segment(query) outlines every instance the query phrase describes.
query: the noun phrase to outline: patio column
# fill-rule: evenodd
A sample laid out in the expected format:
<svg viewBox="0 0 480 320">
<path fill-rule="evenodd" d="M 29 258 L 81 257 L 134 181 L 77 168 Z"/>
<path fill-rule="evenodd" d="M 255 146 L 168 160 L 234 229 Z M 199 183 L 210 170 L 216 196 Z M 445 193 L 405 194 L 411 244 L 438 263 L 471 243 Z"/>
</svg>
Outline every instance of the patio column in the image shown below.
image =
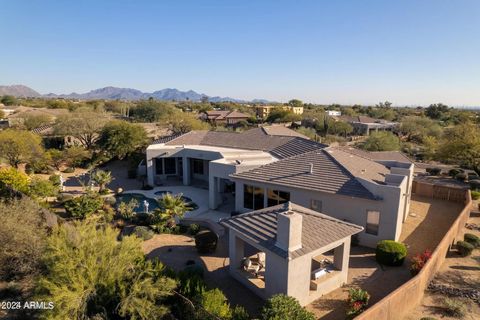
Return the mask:
<svg viewBox="0 0 480 320">
<path fill-rule="evenodd" d="M 244 241 L 236 236 L 236 232 L 231 229 L 230 228 L 229 235 L 229 260 L 230 258 L 229 267 L 231 273 L 235 273 L 237 269 L 241 267 L 241 264 L 244 257 Z"/>
<path fill-rule="evenodd" d="M 334 249 L 334 261 L 333 261 L 335 268 L 342 271 L 347 269 L 348 267 L 349 258 L 350 238 L 348 238 L 339 246 Z"/>
<path fill-rule="evenodd" d="M 153 187 L 154 185 L 154 176 L 153 163 L 153 159 L 148 159 L 146 162 L 147 181 L 147 184 Z"/>
<path fill-rule="evenodd" d="M 191 178 L 190 171 L 191 173 L 190 166 L 190 158 L 184 156 L 182 161 L 183 169 L 183 185 L 190 185 L 191 183 Z"/>
</svg>

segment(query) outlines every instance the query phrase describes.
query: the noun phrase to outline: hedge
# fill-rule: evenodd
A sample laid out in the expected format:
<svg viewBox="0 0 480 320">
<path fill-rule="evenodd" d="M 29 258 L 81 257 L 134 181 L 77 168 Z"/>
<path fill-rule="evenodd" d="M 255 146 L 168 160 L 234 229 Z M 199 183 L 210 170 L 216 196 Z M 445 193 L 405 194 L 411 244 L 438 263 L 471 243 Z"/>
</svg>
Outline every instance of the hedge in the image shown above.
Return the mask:
<svg viewBox="0 0 480 320">
<path fill-rule="evenodd" d="M 405 245 L 401 243 L 391 240 L 383 240 L 378 243 L 376 249 L 376 258 L 377 262 L 384 265 L 393 266 L 398 266 L 402 265 L 407 255 L 407 249 Z"/>
</svg>

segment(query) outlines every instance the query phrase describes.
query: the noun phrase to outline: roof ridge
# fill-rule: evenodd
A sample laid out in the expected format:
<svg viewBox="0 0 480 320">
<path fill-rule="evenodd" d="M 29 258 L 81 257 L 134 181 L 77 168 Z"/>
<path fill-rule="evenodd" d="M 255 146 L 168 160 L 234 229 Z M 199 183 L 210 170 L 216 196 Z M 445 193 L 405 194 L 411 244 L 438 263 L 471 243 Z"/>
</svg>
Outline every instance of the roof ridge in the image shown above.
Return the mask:
<svg viewBox="0 0 480 320">
<path fill-rule="evenodd" d="M 360 183 L 356 176 L 347 168 L 341 163 L 331 154 L 330 154 L 328 150 L 323 149 L 319 149 L 322 151 L 327 154 L 328 158 L 329 157 L 345 171 L 346 171 L 350 178 L 352 178 L 360 184 L 360 186 L 372 196 L 372 198 L 377 198 L 372 192 L 365 187 L 364 187 L 362 183 Z M 331 148 L 327 148 L 325 149 L 329 149 Z"/>
</svg>

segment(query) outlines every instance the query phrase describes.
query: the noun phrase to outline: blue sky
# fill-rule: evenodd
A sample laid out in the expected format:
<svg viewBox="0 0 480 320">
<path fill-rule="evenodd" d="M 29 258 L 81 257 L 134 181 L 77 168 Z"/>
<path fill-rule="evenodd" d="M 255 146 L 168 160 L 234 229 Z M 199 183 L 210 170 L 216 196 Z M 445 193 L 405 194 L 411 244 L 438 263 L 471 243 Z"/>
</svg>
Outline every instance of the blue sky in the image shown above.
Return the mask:
<svg viewBox="0 0 480 320">
<path fill-rule="evenodd" d="M 0 0 L 0 84 L 25 84 L 42 93 L 84 92 L 108 85 L 151 91 L 169 87 L 185 90 L 191 89 L 207 94 L 249 99 L 264 98 L 280 101 L 298 98 L 308 102 L 372 104 L 386 99 L 399 106 L 442 102 L 452 105 L 480 105 L 480 0 L 443 1 L 439 0 L 363 1 L 265 1 L 259 0 L 227 1 L 127 1 L 123 0 L 107 1 L 45 1 Z"/>
</svg>

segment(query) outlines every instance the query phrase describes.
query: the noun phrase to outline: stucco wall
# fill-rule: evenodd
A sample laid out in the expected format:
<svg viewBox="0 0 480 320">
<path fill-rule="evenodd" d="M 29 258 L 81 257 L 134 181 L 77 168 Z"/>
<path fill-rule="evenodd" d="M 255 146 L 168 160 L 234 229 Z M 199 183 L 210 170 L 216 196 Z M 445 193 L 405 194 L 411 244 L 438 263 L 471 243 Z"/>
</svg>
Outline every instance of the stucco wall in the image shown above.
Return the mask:
<svg viewBox="0 0 480 320">
<path fill-rule="evenodd" d="M 401 188 L 392 186 L 384 186 L 375 192 L 382 195 L 383 200 L 372 200 L 345 196 L 336 194 L 332 194 L 288 187 L 281 187 L 269 184 L 261 183 L 252 183 L 236 179 L 236 210 L 240 212 L 247 212 L 252 210 L 243 207 L 243 187 L 244 183 L 267 189 L 267 188 L 290 192 L 290 200 L 299 205 L 309 208 L 311 207 L 311 200 L 314 199 L 322 201 L 322 213 L 332 216 L 341 220 L 345 220 L 364 227 L 366 226 L 367 210 L 371 210 L 380 211 L 380 222 L 378 235 L 373 235 L 363 232 L 359 234 L 359 239 L 362 245 L 370 247 L 375 247 L 378 241 L 384 239 L 398 239 L 401 229 L 398 225 L 399 217 L 400 196 L 402 192 Z M 266 194 L 264 195 L 266 208 Z"/>
</svg>

